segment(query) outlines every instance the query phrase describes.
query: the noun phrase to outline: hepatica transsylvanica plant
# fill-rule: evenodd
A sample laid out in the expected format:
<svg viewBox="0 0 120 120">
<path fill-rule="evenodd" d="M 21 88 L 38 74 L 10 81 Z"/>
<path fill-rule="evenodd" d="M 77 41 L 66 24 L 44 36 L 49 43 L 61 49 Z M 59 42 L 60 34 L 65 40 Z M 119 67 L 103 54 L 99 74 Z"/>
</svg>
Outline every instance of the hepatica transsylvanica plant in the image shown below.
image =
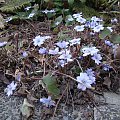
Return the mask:
<svg viewBox="0 0 120 120">
<path fill-rule="evenodd" d="M 44 60 L 45 64 L 49 66 L 49 72 L 52 72 L 54 76 L 55 75 L 59 74 L 67 77 L 72 80 L 74 80 L 75 84 L 77 83 L 77 88 L 80 90 L 84 91 L 87 89 L 93 89 L 97 79 L 96 76 L 96 71 L 98 68 L 103 70 L 105 71 L 109 71 L 112 67 L 110 61 L 109 63 L 109 58 L 106 54 L 102 47 L 108 48 L 112 50 L 111 55 L 113 54 L 114 56 L 116 47 L 116 45 L 109 41 L 109 37 L 107 38 L 105 37 L 102 41 L 100 37 L 100 32 L 104 30 L 104 29 L 108 29 L 110 32 L 114 32 L 114 28 L 110 27 L 116 22 L 117 23 L 116 19 L 110 21 L 112 22 L 111 26 L 109 26 L 105 27 L 103 23 L 104 21 L 100 18 L 94 16 L 88 20 L 88 19 L 83 18 L 82 13 L 76 13 L 78 14 L 74 14 L 67 20 L 71 22 L 74 21 L 74 23 L 71 29 L 72 29 L 73 38 L 60 40 L 53 40 L 53 36 L 39 35 L 34 37 L 33 42 L 34 47 L 37 52 L 40 56 L 44 56 Z M 46 98 L 42 98 L 41 97 L 40 102 L 44 103 L 47 107 L 50 106 L 55 106 L 55 102 L 50 99 L 52 98 L 48 95 L 50 97 Z M 13 83 L 11 83 L 6 89 L 7 94 L 8 96 L 12 94 L 15 89 L 17 85 Z M 74 75 L 70 74 L 70 72 L 74 66 L 79 66 L 79 71 L 78 73 Z M 28 56 L 24 50 L 23 54 L 24 58 Z M 1 46 L 7 44 L 5 43 L 1 43 Z M 60 26 L 60 23 L 56 25 Z M 45 13 L 49 11 L 44 11 Z"/>
</svg>

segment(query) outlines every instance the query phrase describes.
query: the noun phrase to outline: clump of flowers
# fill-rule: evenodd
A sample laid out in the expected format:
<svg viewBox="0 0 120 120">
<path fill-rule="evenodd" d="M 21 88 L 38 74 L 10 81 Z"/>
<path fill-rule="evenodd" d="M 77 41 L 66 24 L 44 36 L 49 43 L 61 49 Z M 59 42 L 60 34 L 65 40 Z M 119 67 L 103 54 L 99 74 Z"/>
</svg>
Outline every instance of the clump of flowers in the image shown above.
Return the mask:
<svg viewBox="0 0 120 120">
<path fill-rule="evenodd" d="M 66 88 L 66 84 L 69 79 L 73 80 L 71 85 L 74 85 L 70 88 L 76 88 L 81 92 L 91 89 L 97 86 L 98 80 L 100 84 L 104 81 L 100 81 L 101 75 L 102 74 L 108 75 L 108 73 L 117 71 L 113 68 L 114 60 L 116 54 L 116 50 L 120 44 L 117 45 L 111 42 L 110 36 L 101 37 L 101 33 L 107 28 L 111 35 L 115 30 L 112 25 L 106 27 L 103 23 L 103 19 L 94 16 L 89 19 L 85 19 L 81 13 L 75 13 L 77 14 L 70 15 L 67 20 L 72 23 L 73 22 L 72 26 L 68 27 L 66 26 L 62 28 L 61 25 L 61 21 L 55 21 L 56 26 L 59 25 L 58 27 L 63 33 L 65 28 L 68 33 L 67 38 L 64 33 L 57 35 L 49 34 L 49 36 L 45 34 L 40 32 L 38 35 L 34 36 L 33 40 L 31 41 L 32 45 L 30 44 L 26 49 L 22 49 L 22 59 L 19 59 L 20 66 L 21 70 L 24 74 L 18 74 L 15 76 L 15 80 L 22 83 L 22 76 L 30 82 L 33 80 L 36 86 L 41 85 L 42 90 L 46 90 L 47 94 L 48 94 L 48 98 L 41 98 L 38 100 L 47 107 L 56 106 L 54 99 L 59 93 L 56 89 L 57 85 L 54 83 L 60 83 L 59 88 L 63 88 L 60 90 L 63 91 L 64 85 Z M 17 86 L 17 84 L 13 81 L 5 90 L 8 96 L 12 95 Z M 53 10 L 47 10 L 47 9 L 41 12 L 46 14 L 56 12 Z M 4 47 L 8 42 L 1 42 L 0 47 Z M 118 23 L 116 19 L 111 20 L 112 24 Z M 29 19 L 35 15 L 31 13 Z M 44 76 L 48 75 L 50 72 L 50 74 L 45 80 Z M 53 79 L 50 77 L 54 76 L 57 78 Z M 59 82 L 59 76 L 62 77 Z M 38 84 L 37 80 L 38 79 L 40 84 Z M 29 7 L 25 10 L 30 9 Z M 27 92 L 29 93 L 28 88 Z M 68 82 L 71 83 L 71 81 Z"/>
</svg>

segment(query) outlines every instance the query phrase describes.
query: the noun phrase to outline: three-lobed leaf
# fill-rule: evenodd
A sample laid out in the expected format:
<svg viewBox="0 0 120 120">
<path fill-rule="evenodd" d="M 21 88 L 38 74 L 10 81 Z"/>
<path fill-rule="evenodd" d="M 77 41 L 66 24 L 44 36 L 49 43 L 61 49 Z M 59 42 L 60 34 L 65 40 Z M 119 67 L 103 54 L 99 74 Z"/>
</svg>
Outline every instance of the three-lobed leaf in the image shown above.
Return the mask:
<svg viewBox="0 0 120 120">
<path fill-rule="evenodd" d="M 56 80 L 53 76 L 50 75 L 52 74 L 47 74 L 47 75 L 43 77 L 43 81 L 49 93 L 50 93 L 54 96 L 58 96 L 60 91 L 59 90 L 57 87 Z"/>
</svg>

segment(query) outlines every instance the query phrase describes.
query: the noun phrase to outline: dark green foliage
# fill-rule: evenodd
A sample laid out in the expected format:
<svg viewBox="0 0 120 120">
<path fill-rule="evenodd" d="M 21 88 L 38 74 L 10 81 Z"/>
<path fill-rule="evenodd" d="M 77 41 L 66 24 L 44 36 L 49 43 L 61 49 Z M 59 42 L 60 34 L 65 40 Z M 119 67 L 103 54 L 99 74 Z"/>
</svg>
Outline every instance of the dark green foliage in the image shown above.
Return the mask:
<svg viewBox="0 0 120 120">
<path fill-rule="evenodd" d="M 30 0 L 7 0 L 4 6 L 0 8 L 1 11 L 4 12 L 9 13 L 13 13 L 17 10 L 22 8 L 23 7 L 30 5 Z"/>
</svg>

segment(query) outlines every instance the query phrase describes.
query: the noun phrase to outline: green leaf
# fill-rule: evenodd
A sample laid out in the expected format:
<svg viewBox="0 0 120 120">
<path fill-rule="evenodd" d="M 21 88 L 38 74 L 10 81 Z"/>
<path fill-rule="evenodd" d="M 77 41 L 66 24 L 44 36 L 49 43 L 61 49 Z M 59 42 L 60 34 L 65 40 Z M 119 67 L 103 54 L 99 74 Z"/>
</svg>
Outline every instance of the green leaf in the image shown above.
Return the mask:
<svg viewBox="0 0 120 120">
<path fill-rule="evenodd" d="M 52 27 L 56 27 L 57 26 L 62 22 L 63 18 L 64 17 L 60 16 L 56 18 L 53 25 L 52 26 Z"/>
<path fill-rule="evenodd" d="M 74 2 L 74 0 L 68 0 L 68 2 L 71 6 Z"/>
<path fill-rule="evenodd" d="M 113 42 L 114 43 L 120 43 L 120 35 L 112 35 L 111 39 Z"/>
<path fill-rule="evenodd" d="M 110 29 L 109 31 L 106 27 L 100 34 L 99 37 L 102 39 L 106 38 L 105 37 L 110 35 L 111 34 Z"/>
<path fill-rule="evenodd" d="M 44 0 L 45 2 L 49 2 L 51 0 Z"/>
<path fill-rule="evenodd" d="M 0 9 L 2 12 L 13 13 L 17 10 L 23 8 L 23 7 L 31 5 L 30 0 L 6 0 L 6 4 L 3 4 L 5 5 L 0 8 Z"/>
<path fill-rule="evenodd" d="M 54 77 L 52 76 L 50 75 L 52 74 L 47 74 L 47 75 L 43 77 L 43 81 L 49 93 L 50 93 L 54 96 L 58 96 L 60 92 L 58 88 L 57 87 L 56 81 Z"/>
<path fill-rule="evenodd" d="M 87 1 L 85 0 L 79 0 L 83 3 L 85 3 Z"/>
</svg>

